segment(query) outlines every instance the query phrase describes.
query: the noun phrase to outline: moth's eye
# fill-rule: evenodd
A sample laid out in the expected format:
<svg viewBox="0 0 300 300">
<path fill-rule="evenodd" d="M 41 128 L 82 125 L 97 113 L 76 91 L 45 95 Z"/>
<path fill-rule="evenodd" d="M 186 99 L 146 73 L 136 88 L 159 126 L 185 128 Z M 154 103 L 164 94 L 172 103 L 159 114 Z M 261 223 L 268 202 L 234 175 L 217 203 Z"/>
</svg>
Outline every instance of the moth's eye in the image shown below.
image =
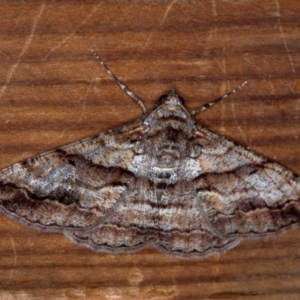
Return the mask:
<svg viewBox="0 0 300 300">
<path fill-rule="evenodd" d="M 159 99 L 158 103 L 161 104 L 162 104 L 167 97 L 169 95 L 166 94 L 164 95 L 162 95 Z"/>
</svg>

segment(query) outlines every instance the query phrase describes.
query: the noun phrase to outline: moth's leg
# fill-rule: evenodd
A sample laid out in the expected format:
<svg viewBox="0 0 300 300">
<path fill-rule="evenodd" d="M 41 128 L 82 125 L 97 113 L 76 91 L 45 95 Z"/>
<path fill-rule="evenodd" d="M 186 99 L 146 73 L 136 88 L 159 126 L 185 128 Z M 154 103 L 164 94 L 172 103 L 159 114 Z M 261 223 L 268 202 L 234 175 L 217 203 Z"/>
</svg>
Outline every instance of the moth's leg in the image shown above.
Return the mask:
<svg viewBox="0 0 300 300">
<path fill-rule="evenodd" d="M 243 87 L 247 82 L 248 81 L 244 81 L 241 85 L 236 88 L 232 90 L 226 94 L 204 105 L 194 110 L 189 114 L 194 115 L 205 110 L 210 108 L 217 103 L 223 100 L 231 95 L 235 93 Z"/>
<path fill-rule="evenodd" d="M 144 114 L 148 111 L 147 110 L 142 100 L 132 91 L 123 83 L 118 79 L 106 65 L 98 55 L 95 51 L 91 50 L 91 51 L 104 68 L 107 72 L 112 78 L 121 88 L 124 92 L 134 100 L 141 108 Z"/>
</svg>

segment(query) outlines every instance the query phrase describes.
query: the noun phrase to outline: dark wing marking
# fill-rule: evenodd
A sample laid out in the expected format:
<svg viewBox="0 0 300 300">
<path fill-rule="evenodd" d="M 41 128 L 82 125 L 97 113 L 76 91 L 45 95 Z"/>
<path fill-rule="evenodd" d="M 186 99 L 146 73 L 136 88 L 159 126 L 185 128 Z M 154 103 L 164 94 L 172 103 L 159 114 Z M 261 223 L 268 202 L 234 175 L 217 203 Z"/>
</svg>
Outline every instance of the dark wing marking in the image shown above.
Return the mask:
<svg viewBox="0 0 300 300">
<path fill-rule="evenodd" d="M 278 231 L 300 222 L 300 179 L 290 171 L 278 164 L 261 157 L 206 129 L 199 126 L 196 133 L 196 146 L 198 153 L 198 160 L 201 170 L 201 175 L 194 179 L 194 183 L 201 201 L 201 205 L 204 213 L 213 227 L 225 236 L 230 235 L 262 235 Z"/>
<path fill-rule="evenodd" d="M 5 169 L 0 172 L 0 209 L 5 213 L 29 225 L 45 229 L 60 231 L 69 228 L 87 228 L 104 221 L 123 197 L 134 178 L 133 174 L 125 170 L 135 155 L 135 150 L 143 133 L 143 124 L 138 121 L 131 124 L 107 132 L 37 156 L 15 164 Z"/>
</svg>

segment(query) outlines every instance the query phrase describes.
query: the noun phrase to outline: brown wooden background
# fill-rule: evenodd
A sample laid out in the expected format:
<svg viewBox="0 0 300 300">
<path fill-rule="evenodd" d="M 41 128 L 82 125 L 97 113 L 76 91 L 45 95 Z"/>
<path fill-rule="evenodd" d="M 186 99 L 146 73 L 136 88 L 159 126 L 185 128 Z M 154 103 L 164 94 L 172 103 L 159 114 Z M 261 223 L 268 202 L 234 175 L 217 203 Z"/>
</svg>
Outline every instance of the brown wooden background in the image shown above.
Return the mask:
<svg viewBox="0 0 300 300">
<path fill-rule="evenodd" d="M 0 168 L 4 167 L 36 154 L 127 123 L 141 116 L 140 108 L 118 88 L 91 54 L 90 49 L 95 49 L 115 73 L 144 100 L 147 108 L 152 108 L 159 96 L 175 86 L 190 110 L 223 94 L 247 80 L 249 84 L 236 94 L 209 111 L 196 116 L 197 121 L 214 131 L 244 145 L 300 174 L 300 119 L 300 6 L 298 0 L 196 1 L 67 1 L 12 1 L 0 1 Z M 292 230 L 281 235 L 260 240 L 246 240 L 236 248 L 224 254 L 212 256 L 202 260 L 169 258 L 150 247 L 131 255 L 112 255 L 97 253 L 75 244 L 60 234 L 45 233 L 30 229 L 0 214 L 0 299 L 256 299 L 300 299 L 300 230 Z"/>
</svg>

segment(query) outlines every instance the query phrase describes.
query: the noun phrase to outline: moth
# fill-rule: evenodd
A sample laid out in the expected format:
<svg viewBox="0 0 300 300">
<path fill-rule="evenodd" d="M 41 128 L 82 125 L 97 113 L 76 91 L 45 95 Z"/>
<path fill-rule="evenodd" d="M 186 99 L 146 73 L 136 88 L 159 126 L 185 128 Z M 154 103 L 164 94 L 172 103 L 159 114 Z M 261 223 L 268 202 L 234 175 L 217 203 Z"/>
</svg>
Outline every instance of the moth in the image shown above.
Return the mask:
<svg viewBox="0 0 300 300">
<path fill-rule="evenodd" d="M 168 94 L 161 97 L 156 107 L 151 111 L 147 111 L 142 101 L 112 73 L 100 58 L 95 54 L 99 61 L 114 80 L 142 109 L 144 115 L 132 123 L 28 159 L 8 167 L 0 172 L 0 206 L 3 213 L 27 225 L 42 230 L 62 233 L 76 242 L 87 246 L 93 250 L 113 253 L 132 252 L 150 243 L 165 254 L 183 257 L 202 257 L 225 251 L 235 246 L 244 238 L 261 237 L 296 226 L 300 220 L 300 181 L 299 177 L 280 165 L 256 154 L 213 132 L 196 123 L 192 118 L 194 114 L 209 108 L 236 91 L 234 90 L 226 95 L 191 112 L 185 107 L 182 99 L 173 88 Z"/>
</svg>

